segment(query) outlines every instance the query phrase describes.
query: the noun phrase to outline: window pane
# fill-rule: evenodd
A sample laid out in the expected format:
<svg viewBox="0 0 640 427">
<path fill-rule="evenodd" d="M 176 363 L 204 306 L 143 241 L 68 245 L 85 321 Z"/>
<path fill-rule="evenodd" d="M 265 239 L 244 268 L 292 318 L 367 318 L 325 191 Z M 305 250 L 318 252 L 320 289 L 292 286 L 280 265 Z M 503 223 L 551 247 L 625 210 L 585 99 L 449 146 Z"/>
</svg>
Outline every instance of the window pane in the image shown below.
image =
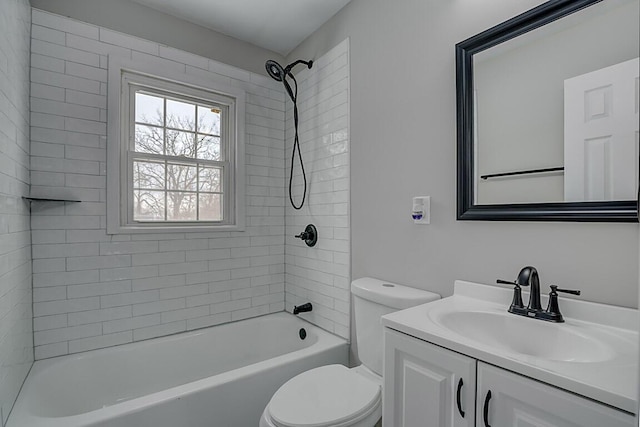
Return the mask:
<svg viewBox="0 0 640 427">
<path fill-rule="evenodd" d="M 199 159 L 214 160 L 221 160 L 220 147 L 220 137 L 216 137 L 207 135 L 198 135 L 198 145 L 197 149 L 198 151 L 197 155 Z"/>
<path fill-rule="evenodd" d="M 167 189 L 171 190 L 186 191 L 195 191 L 197 188 L 197 174 L 195 166 L 176 164 L 167 164 Z"/>
<path fill-rule="evenodd" d="M 164 112 L 163 98 L 144 94 L 137 92 L 135 95 L 135 121 L 138 122 L 162 126 L 164 122 Z"/>
<path fill-rule="evenodd" d="M 135 190 L 133 196 L 134 194 L 134 221 L 164 221 L 164 192 L 140 190 Z"/>
<path fill-rule="evenodd" d="M 198 106 L 198 132 L 216 135 L 220 135 L 220 124 L 221 110 L 217 108 Z"/>
<path fill-rule="evenodd" d="M 220 192 L 222 187 L 222 170 L 219 168 L 212 168 L 200 167 L 199 172 L 200 172 L 199 179 L 199 191 L 210 192 Z"/>
<path fill-rule="evenodd" d="M 199 194 L 199 219 L 207 221 L 222 221 L 222 194 Z"/>
<path fill-rule="evenodd" d="M 196 109 L 195 105 L 183 102 L 167 99 L 166 126 L 172 128 L 195 131 L 195 115 Z"/>
<path fill-rule="evenodd" d="M 196 212 L 197 207 L 196 202 L 197 195 L 193 193 L 175 192 L 168 192 L 167 197 L 167 219 L 170 221 L 184 221 L 195 220 L 197 219 Z"/>
<path fill-rule="evenodd" d="M 159 128 L 141 125 L 135 125 L 134 148 L 136 152 L 146 153 L 163 154 L 163 146 L 164 132 L 162 128 Z"/>
<path fill-rule="evenodd" d="M 151 162 L 137 161 L 133 161 L 133 185 L 134 189 L 165 189 L 165 167 L 164 163 Z"/>
<path fill-rule="evenodd" d="M 172 156 L 180 156 L 184 157 L 195 158 L 195 134 L 192 133 L 176 131 L 167 129 L 166 132 L 167 136 L 166 145 L 166 154 Z"/>
</svg>

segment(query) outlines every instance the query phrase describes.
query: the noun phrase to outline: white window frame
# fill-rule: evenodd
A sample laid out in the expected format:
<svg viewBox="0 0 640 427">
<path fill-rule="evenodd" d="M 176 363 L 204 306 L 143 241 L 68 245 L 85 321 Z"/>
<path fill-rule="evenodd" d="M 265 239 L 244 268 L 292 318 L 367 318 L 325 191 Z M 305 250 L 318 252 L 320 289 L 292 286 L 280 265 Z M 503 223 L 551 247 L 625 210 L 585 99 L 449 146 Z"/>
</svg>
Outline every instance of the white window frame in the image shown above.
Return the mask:
<svg viewBox="0 0 640 427">
<path fill-rule="evenodd" d="M 108 123 L 107 146 L 107 234 L 183 232 L 230 231 L 243 231 L 245 224 L 244 124 L 245 111 L 245 92 L 238 88 L 218 84 L 202 78 L 152 67 L 145 63 L 109 55 L 108 77 Z M 222 108 L 224 121 L 221 125 L 221 132 L 225 132 L 228 139 L 225 156 L 220 165 L 224 166 L 223 187 L 224 221 L 133 221 L 133 189 L 131 140 L 134 133 L 133 102 L 135 90 L 141 88 L 165 97 L 173 95 L 177 98 L 218 105 Z"/>
</svg>

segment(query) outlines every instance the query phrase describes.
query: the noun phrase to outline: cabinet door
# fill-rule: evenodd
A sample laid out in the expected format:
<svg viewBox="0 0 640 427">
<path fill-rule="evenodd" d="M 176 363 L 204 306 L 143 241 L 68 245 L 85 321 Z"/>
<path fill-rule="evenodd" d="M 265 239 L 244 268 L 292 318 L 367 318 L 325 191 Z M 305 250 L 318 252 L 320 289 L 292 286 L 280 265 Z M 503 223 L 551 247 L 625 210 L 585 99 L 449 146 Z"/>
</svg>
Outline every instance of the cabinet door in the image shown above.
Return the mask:
<svg viewBox="0 0 640 427">
<path fill-rule="evenodd" d="M 478 362 L 477 427 L 502 427 L 506 426 L 521 427 L 630 427 L 635 426 L 633 416 L 579 396 L 502 369 Z"/>
<path fill-rule="evenodd" d="M 476 361 L 470 358 L 387 328 L 385 327 L 383 407 L 383 427 L 473 427 L 475 419 L 475 377 Z"/>
</svg>

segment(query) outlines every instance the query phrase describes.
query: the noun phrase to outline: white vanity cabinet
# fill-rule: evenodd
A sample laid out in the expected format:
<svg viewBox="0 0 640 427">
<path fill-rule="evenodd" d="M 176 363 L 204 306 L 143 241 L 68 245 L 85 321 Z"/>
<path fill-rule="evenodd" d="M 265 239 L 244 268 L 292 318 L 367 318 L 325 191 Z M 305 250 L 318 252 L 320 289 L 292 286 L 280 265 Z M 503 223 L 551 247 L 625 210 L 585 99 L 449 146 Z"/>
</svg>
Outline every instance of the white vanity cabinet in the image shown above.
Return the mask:
<svg viewBox="0 0 640 427">
<path fill-rule="evenodd" d="M 383 426 L 390 427 L 471 427 L 475 426 L 476 360 L 431 344 L 385 327 L 385 350 L 383 398 Z"/>
<path fill-rule="evenodd" d="M 635 425 L 633 416 L 610 407 L 537 381 L 478 361 L 477 376 L 477 400 L 476 405 L 477 427 L 500 427 L 504 426 L 525 427 L 631 427 Z"/>
<path fill-rule="evenodd" d="M 595 427 L 632 427 L 636 425 L 634 416 L 600 403 L 506 370 L 492 366 L 472 358 L 385 327 L 383 407 L 383 427 Z M 457 384 L 462 384 L 459 393 Z"/>
</svg>

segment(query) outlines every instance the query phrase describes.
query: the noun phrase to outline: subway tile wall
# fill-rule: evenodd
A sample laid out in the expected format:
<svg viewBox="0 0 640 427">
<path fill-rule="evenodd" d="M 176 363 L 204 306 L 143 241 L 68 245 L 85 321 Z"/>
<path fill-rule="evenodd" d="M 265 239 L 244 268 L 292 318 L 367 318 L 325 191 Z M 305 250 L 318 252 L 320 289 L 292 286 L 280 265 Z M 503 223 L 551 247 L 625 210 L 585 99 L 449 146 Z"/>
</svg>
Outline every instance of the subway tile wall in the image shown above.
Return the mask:
<svg viewBox="0 0 640 427">
<path fill-rule="evenodd" d="M 299 83 L 298 104 L 300 118 L 299 137 L 308 183 L 308 193 L 304 208 L 296 211 L 289 203 L 287 189 L 285 251 L 286 309 L 292 310 L 293 306 L 309 301 L 313 303 L 313 311 L 300 315 L 323 328 L 349 340 L 350 310 L 350 237 L 349 214 L 350 189 L 349 118 L 349 40 L 347 39 L 320 58 L 316 59 L 312 68 L 303 70 L 295 75 Z M 291 152 L 294 136 L 292 103 L 287 100 L 286 129 L 286 169 L 288 178 L 291 161 Z M 319 240 L 315 247 L 309 248 L 300 240 L 293 237 L 303 231 L 308 223 L 313 223 L 318 229 Z M 303 182 L 296 154 L 294 177 L 294 199 L 298 205 L 301 200 Z"/>
<path fill-rule="evenodd" d="M 0 10 L 0 425 L 4 425 L 22 384 L 33 362 L 31 291 L 31 249 L 29 211 L 29 204 L 20 198 L 29 194 L 29 80 L 30 8 L 28 0 L 2 0 Z"/>
<path fill-rule="evenodd" d="M 147 339 L 284 310 L 284 176 L 284 92 L 281 84 L 262 76 L 168 47 L 56 15 L 33 9 L 31 71 L 31 195 L 80 199 L 82 204 L 33 204 L 31 222 L 33 245 L 33 297 L 35 358 L 40 359 Z M 245 89 L 247 94 L 246 117 L 246 180 L 247 226 L 244 232 L 183 233 L 119 235 L 106 235 L 106 183 L 107 57 L 110 53 Z"/>
</svg>

